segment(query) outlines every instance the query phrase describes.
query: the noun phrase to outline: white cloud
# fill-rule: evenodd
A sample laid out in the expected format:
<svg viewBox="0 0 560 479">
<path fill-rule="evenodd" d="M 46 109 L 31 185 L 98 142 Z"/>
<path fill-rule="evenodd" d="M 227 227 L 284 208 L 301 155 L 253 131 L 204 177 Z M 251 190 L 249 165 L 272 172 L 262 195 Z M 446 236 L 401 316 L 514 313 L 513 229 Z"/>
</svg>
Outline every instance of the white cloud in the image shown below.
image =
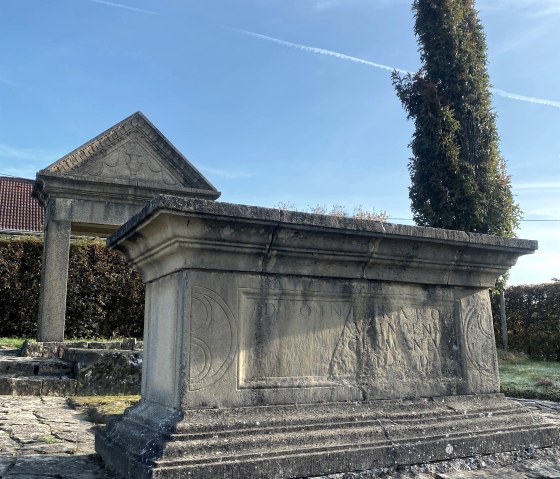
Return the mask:
<svg viewBox="0 0 560 479">
<path fill-rule="evenodd" d="M 551 278 L 559 276 L 558 269 L 560 262 L 560 253 L 552 251 L 538 250 L 534 254 L 520 257 L 516 265 L 511 270 L 508 285 L 529 284 L 537 284 L 551 282 Z"/>
<path fill-rule="evenodd" d="M 45 163 L 45 167 L 49 163 L 63 156 L 55 152 L 39 149 L 24 148 L 8 145 L 4 143 L 0 143 L 0 158 L 11 160 L 41 162 Z"/>
<path fill-rule="evenodd" d="M 555 28 L 556 22 L 547 22 L 541 23 L 541 21 L 537 27 L 524 32 L 510 32 L 510 36 L 506 40 L 502 41 L 494 48 L 488 48 L 492 56 L 499 56 L 531 44 L 542 38 L 551 28 Z"/>
<path fill-rule="evenodd" d="M 0 174 L 4 175 L 28 178 L 34 178 L 37 171 L 47 166 L 64 155 L 57 152 L 40 149 L 15 147 L 4 143 L 0 143 Z"/>
<path fill-rule="evenodd" d="M 5 176 L 11 176 L 20 178 L 35 179 L 36 174 L 41 168 L 31 165 L 23 165 L 25 166 L 11 167 L 5 168 L 0 166 L 0 175 Z"/>
<path fill-rule="evenodd" d="M 341 3 L 334 0 L 319 0 L 314 2 L 313 7 L 314 9 L 319 10 L 325 10 L 331 8 L 331 7 L 339 5 Z"/>
</svg>

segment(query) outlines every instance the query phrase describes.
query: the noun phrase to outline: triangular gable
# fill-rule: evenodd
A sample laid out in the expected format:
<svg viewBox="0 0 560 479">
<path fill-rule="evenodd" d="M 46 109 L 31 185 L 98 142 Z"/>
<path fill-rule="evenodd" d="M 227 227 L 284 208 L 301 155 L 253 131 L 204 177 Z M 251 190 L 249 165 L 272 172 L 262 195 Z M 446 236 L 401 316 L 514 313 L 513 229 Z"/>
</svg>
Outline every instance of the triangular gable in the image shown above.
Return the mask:
<svg viewBox="0 0 560 479">
<path fill-rule="evenodd" d="M 39 172 L 39 174 L 54 174 L 61 177 L 77 178 L 94 182 L 103 181 L 141 187 L 169 189 L 184 188 L 215 191 L 219 195 L 216 189 L 174 146 L 141 112 L 137 112 L 122 121 Z"/>
</svg>

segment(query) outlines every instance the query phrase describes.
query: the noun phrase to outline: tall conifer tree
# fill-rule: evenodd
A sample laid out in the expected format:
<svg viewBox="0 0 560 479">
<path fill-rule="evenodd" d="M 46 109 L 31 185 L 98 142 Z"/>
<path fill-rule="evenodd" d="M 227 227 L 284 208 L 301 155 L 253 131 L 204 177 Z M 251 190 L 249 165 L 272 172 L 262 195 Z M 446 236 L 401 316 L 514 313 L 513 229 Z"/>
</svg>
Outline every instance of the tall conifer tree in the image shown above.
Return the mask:
<svg viewBox="0 0 560 479">
<path fill-rule="evenodd" d="M 409 164 L 411 183 L 409 191 L 415 221 L 421 225 L 508 236 L 514 236 L 521 214 L 520 209 L 514 201 L 509 177 L 506 172 L 504 160 L 499 151 L 499 138 L 496 126 L 496 116 L 492 109 L 489 77 L 487 71 L 487 50 L 485 36 L 474 5 L 474 0 L 414 0 L 415 32 L 418 39 L 422 68 L 415 74 L 402 77 L 394 72 L 393 83 L 409 118 L 415 120 L 415 132 L 411 141 L 412 157 Z"/>
</svg>

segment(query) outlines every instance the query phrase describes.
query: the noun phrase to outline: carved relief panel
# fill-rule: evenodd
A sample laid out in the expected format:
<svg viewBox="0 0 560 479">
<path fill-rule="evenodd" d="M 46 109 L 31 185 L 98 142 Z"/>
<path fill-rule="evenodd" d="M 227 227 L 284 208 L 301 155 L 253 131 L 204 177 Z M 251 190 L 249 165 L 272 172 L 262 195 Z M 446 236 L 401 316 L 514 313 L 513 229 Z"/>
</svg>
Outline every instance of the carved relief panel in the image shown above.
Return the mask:
<svg viewBox="0 0 560 479">
<path fill-rule="evenodd" d="M 207 288 L 195 286 L 192 290 L 191 297 L 191 317 L 190 334 L 191 338 L 190 353 L 190 373 L 189 390 L 194 391 L 209 387 L 219 380 L 233 363 L 237 350 L 237 326 L 235 318 L 230 308 L 219 294 Z"/>
<path fill-rule="evenodd" d="M 448 381 L 459 382 L 458 350 L 452 302 L 430 306 L 415 303 L 415 298 L 365 295 L 348 296 L 315 292 L 271 291 L 267 292 L 246 290 L 241 293 L 239 318 L 241 322 L 239 372 L 239 387 L 287 387 L 347 385 L 357 387 L 396 387 L 395 381 L 400 381 L 404 395 L 407 385 L 420 382 L 433 384 Z"/>
<path fill-rule="evenodd" d="M 211 287 L 191 286 L 190 363 L 189 391 L 196 392 L 197 404 L 208 404 L 216 394 L 226 394 L 228 403 L 253 402 L 257 390 L 271 401 L 283 401 L 295 394 L 303 401 L 324 397 L 331 401 L 329 391 L 349 391 L 346 397 L 381 398 L 446 395 L 459 393 L 465 389 L 465 373 L 473 377 L 472 370 L 493 376 L 493 368 L 481 363 L 486 351 L 491 351 L 491 340 L 478 313 L 478 302 L 469 307 L 470 298 L 461 303 L 461 316 L 457 315 L 456 302 L 448 290 L 427 293 L 423 290 L 404 286 L 368 292 L 368 284 L 350 294 L 317 282 L 315 291 L 305 287 L 297 289 L 270 287 L 246 287 L 250 284 L 259 285 L 259 281 L 252 277 L 239 283 L 235 280 L 221 285 L 220 294 Z M 464 331 L 473 341 L 463 342 Z M 464 361 L 470 362 L 465 370 Z"/>
<path fill-rule="evenodd" d="M 353 305 L 351 297 L 321 293 L 306 294 L 299 291 L 278 291 L 240 290 L 239 297 L 241 324 L 239 370 L 239 384 L 240 388 L 323 386 L 333 385 L 332 370 L 333 357 L 345 332 L 353 323 Z M 348 365 L 348 373 L 355 373 L 355 365 Z"/>
<path fill-rule="evenodd" d="M 488 291 L 480 291 L 458 300 L 457 308 L 460 319 L 464 356 L 464 370 L 467 382 L 468 393 L 486 393 L 499 392 L 499 381 L 497 359 L 490 300 Z"/>
<path fill-rule="evenodd" d="M 96 157 L 89 161 L 78 173 L 87 175 L 97 178 L 119 179 L 126 180 L 127 183 L 132 182 L 162 183 L 168 186 L 177 186 L 179 183 L 172 173 L 163 165 L 149 149 L 149 148 L 136 138 L 132 138 L 124 143 L 118 145 L 104 154 Z"/>
</svg>

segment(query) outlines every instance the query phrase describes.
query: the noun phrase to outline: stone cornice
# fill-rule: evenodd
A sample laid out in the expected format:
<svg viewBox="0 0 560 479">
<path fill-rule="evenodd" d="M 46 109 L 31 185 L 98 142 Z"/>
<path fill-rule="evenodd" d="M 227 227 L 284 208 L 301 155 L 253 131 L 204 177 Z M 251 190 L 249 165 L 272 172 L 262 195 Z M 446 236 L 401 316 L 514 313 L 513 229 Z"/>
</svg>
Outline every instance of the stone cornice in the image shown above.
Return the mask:
<svg viewBox="0 0 560 479">
<path fill-rule="evenodd" d="M 108 245 L 124 252 L 128 260 L 141 270 L 146 282 L 182 268 L 206 269 L 391 281 L 484 288 L 493 286 L 497 278 L 513 266 L 519 256 L 532 253 L 537 249 L 537 242 L 456 231 L 410 226 L 294 212 L 162 195 L 155 198 L 141 211 L 109 238 Z"/>
<path fill-rule="evenodd" d="M 159 185 L 153 188 L 132 182 L 128 184 L 123 184 L 117 180 L 105 179 L 93 182 L 83 178 L 55 173 L 50 173 L 38 176 L 33 189 L 33 194 L 44 207 L 50 197 L 88 200 L 97 201 L 109 201 L 143 205 L 154 197 L 162 193 L 166 189 Z M 212 201 L 219 196 L 219 192 L 213 190 L 182 187 L 167 187 L 169 194 L 191 197 L 206 198 Z"/>
</svg>

